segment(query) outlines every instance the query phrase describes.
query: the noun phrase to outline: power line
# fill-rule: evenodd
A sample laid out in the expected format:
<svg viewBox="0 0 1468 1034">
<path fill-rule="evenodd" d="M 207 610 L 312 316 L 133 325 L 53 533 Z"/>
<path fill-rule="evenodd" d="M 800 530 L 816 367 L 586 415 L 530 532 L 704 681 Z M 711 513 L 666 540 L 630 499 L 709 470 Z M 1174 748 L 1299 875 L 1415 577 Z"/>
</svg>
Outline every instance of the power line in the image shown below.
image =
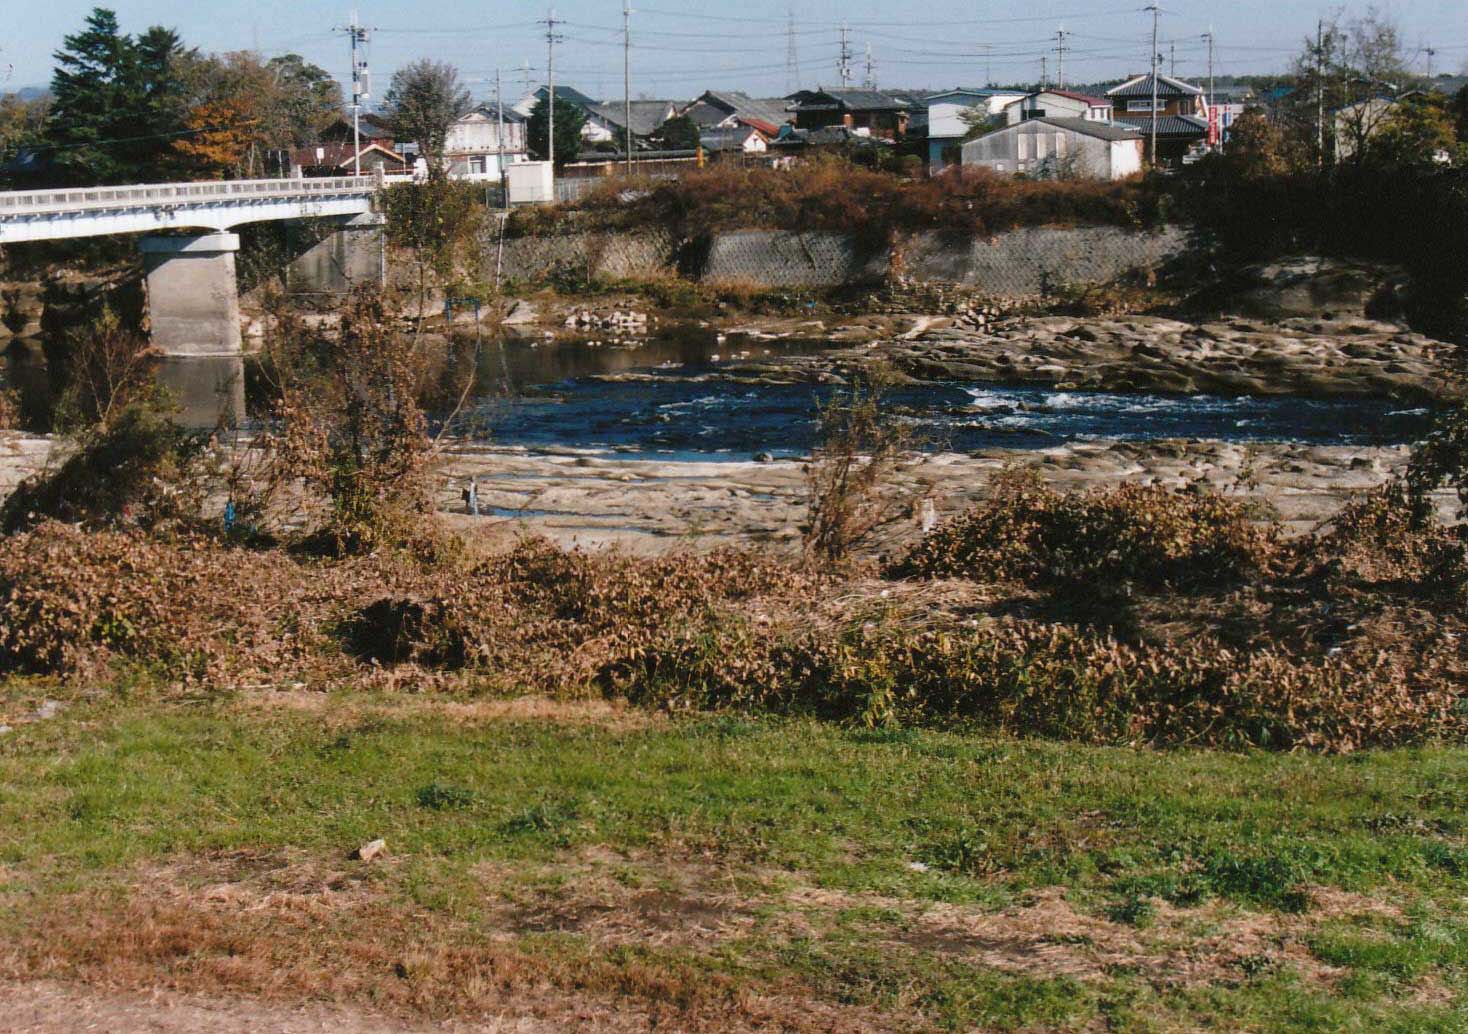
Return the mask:
<svg viewBox="0 0 1468 1034">
<path fill-rule="evenodd" d="M 787 7 L 786 85 L 786 94 L 793 94 L 800 89 L 795 14 L 793 2 Z"/>
</svg>

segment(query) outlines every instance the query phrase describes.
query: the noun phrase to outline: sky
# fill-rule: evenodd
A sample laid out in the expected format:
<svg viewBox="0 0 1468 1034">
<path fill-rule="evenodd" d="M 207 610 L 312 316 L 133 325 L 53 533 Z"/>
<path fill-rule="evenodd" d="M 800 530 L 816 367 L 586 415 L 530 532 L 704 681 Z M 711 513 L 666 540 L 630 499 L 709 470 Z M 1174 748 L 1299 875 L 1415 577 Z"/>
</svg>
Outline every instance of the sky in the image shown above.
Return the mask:
<svg viewBox="0 0 1468 1034">
<path fill-rule="evenodd" d="M 791 92 L 789 41 L 795 40 L 795 84 L 802 88 L 838 85 L 843 23 L 848 28 L 851 86 L 866 79 L 869 46 L 879 87 L 945 87 L 1039 80 L 1043 58 L 1051 82 L 1057 78 L 1057 33 L 1065 31 L 1064 75 L 1070 84 L 1116 79 L 1147 68 L 1151 20 L 1142 0 L 950 0 L 745 0 L 717 4 L 699 0 L 652 0 L 632 5 L 632 95 L 685 100 L 713 88 L 738 89 L 766 97 Z M 487 4 L 480 0 L 363 0 L 359 21 L 373 30 L 367 52 L 375 101 L 379 101 L 396 66 L 422 56 L 452 62 L 478 98 L 490 99 L 498 69 L 507 101 L 546 77 L 546 6 L 521 1 Z M 304 0 L 264 0 L 227 4 L 214 0 L 138 0 L 115 5 L 124 30 L 137 33 L 156 23 L 177 29 L 188 44 L 206 51 L 253 49 L 268 55 L 298 53 L 344 79 L 349 73 L 348 38 L 335 29 L 350 22 L 352 9 Z M 1282 72 L 1320 17 L 1344 10 L 1347 17 L 1366 8 L 1277 0 L 1160 0 L 1159 37 L 1164 69 L 1195 80 L 1206 75 L 1208 46 L 1202 36 L 1212 28 L 1217 75 Z M 623 83 L 622 0 L 557 0 L 556 81 L 597 97 L 621 97 Z M 0 40 L 0 67 L 7 89 L 45 85 L 64 35 L 79 30 L 93 3 L 53 0 L 25 5 L 24 17 L 13 18 Z M 1377 7 L 1396 21 L 1417 71 L 1458 72 L 1468 67 L 1468 4 L 1461 0 L 1396 0 Z"/>
</svg>

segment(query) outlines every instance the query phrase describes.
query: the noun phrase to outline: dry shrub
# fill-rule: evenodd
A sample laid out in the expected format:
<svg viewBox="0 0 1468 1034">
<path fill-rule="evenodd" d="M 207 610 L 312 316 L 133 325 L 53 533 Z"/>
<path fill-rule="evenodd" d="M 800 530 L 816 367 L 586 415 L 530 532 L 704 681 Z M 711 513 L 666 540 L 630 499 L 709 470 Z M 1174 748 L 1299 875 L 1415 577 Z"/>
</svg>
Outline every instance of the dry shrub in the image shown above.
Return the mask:
<svg viewBox="0 0 1468 1034">
<path fill-rule="evenodd" d="M 857 623 L 840 630 L 724 624 L 716 628 L 676 632 L 640 656 L 640 669 L 618 684 L 633 700 L 666 707 L 765 710 L 874 724 L 893 722 L 936 725 L 973 724 L 1018 735 L 1037 735 L 1101 744 L 1200 745 L 1339 751 L 1463 734 L 1459 692 L 1435 676 L 1431 663 L 1414 670 L 1382 657 L 1364 664 L 1296 658 L 1268 651 L 1238 652 L 1207 636 L 1167 647 L 1134 646 L 1068 626 L 1006 619 L 977 626 L 914 627 L 903 621 Z"/>
<path fill-rule="evenodd" d="M 0 430 L 19 430 L 22 425 L 22 413 L 19 395 L 12 389 L 0 387 Z"/>
<path fill-rule="evenodd" d="M 887 490 L 904 457 L 915 448 L 915 438 L 909 427 L 895 418 L 883 403 L 896 374 L 885 364 L 873 364 L 853 377 L 849 386 L 839 391 L 818 410 L 817 444 L 805 472 L 809 497 L 805 542 L 807 550 L 827 560 L 841 561 L 892 518 L 900 502 Z"/>
<path fill-rule="evenodd" d="M 109 424 L 122 409 L 145 404 L 162 405 L 156 378 L 156 370 L 159 354 L 141 333 L 125 325 L 111 308 L 105 307 L 95 319 L 83 326 L 68 331 L 63 335 L 62 383 L 52 420 L 55 426 L 64 430 L 80 431 L 98 424 Z"/>
<path fill-rule="evenodd" d="M 85 677 L 105 673 L 114 662 L 143 667 L 164 676 L 226 686 L 247 675 L 273 674 L 281 667 L 300 668 L 302 657 L 320 646 L 304 633 L 310 622 L 302 610 L 312 584 L 306 574 L 278 553 L 246 553 L 203 538 L 163 541 L 130 531 L 85 531 L 70 525 L 50 523 L 0 541 L 0 671 Z"/>
<path fill-rule="evenodd" d="M 279 458 L 282 468 L 331 504 L 319 539 L 337 553 L 365 553 L 383 547 L 434 545 L 437 540 L 432 491 L 434 452 L 419 397 L 429 372 L 417 340 L 394 327 L 381 293 L 359 288 L 343 311 L 339 334 L 329 339 L 311 336 L 298 321 L 280 320 L 270 341 L 271 365 L 278 378 Z"/>
<path fill-rule="evenodd" d="M 1297 546 L 1299 570 L 1304 574 L 1340 584 L 1348 582 L 1358 587 L 1393 588 L 1419 598 L 1459 602 L 1468 588 L 1468 564 L 1462 526 L 1448 528 L 1419 506 L 1411 487 L 1400 482 L 1391 482 L 1347 504 L 1332 520 L 1328 529 Z"/>
<path fill-rule="evenodd" d="M 510 230 L 517 233 L 547 232 L 547 221 L 571 211 L 607 227 L 659 226 L 688 241 L 715 231 L 749 228 L 820 230 L 847 233 L 876 247 L 889 243 L 895 233 L 934 230 L 993 233 L 1019 226 L 1072 223 L 1136 227 L 1160 223 L 1163 203 L 1157 186 L 1145 181 L 1030 181 L 973 168 L 957 169 L 938 177 L 916 179 L 859 166 L 839 158 L 815 158 L 786 171 L 721 163 L 671 179 L 640 182 L 612 181 L 576 203 L 553 212 L 515 213 Z"/>
<path fill-rule="evenodd" d="M 209 447 L 208 436 L 179 428 L 164 411 L 151 404 L 134 403 L 109 414 L 109 420 L 79 433 L 70 444 L 61 446 L 65 457 L 60 464 L 24 479 L 0 508 L 0 530 L 10 534 L 49 519 L 98 525 L 131 523 L 160 533 L 198 527 L 211 489 L 216 487 L 217 458 Z"/>
<path fill-rule="evenodd" d="M 958 577 L 998 581 L 1015 579 L 1033 586 L 1051 588 L 1073 587 L 1102 592 L 1131 584 L 1149 588 L 1190 588 L 1235 583 L 1266 567 L 1279 545 L 1276 527 L 1258 523 L 1248 504 L 1205 491 L 1130 484 L 1088 493 L 1060 493 L 1047 486 L 1036 470 L 1009 469 L 993 478 L 991 499 L 944 523 L 889 569 L 895 577 Z"/>
</svg>

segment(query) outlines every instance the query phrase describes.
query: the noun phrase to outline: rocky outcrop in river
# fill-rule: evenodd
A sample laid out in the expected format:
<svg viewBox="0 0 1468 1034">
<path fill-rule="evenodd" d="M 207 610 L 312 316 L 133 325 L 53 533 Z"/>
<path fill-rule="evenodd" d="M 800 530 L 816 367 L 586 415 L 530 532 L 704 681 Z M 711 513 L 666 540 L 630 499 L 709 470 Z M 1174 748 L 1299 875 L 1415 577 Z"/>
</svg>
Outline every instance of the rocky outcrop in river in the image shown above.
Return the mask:
<svg viewBox="0 0 1468 1034">
<path fill-rule="evenodd" d="M 1306 318 L 1269 322 L 1232 318 L 1197 324 L 1156 317 L 1077 318 L 1051 316 L 1014 318 L 977 328 L 947 318 L 917 325 L 912 333 L 818 355 L 780 356 L 727 366 L 727 376 L 770 382 L 835 380 L 857 364 L 883 358 L 913 380 L 1047 386 L 1067 390 L 1129 391 L 1329 397 L 1386 397 L 1423 402 L 1446 391 L 1442 368 L 1448 345 L 1393 324 L 1358 318 L 1340 319 Z"/>
</svg>

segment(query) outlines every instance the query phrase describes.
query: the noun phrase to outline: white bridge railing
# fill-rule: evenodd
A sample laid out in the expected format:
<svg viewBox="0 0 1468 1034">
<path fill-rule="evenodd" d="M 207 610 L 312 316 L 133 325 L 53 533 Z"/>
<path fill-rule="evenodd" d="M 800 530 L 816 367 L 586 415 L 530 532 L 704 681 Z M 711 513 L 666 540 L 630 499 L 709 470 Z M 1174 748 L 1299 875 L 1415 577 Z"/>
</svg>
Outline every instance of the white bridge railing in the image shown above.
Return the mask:
<svg viewBox="0 0 1468 1034">
<path fill-rule="evenodd" d="M 247 203 L 253 200 L 292 198 L 309 199 L 373 194 L 382 187 L 377 176 L 335 177 L 167 183 L 94 187 L 16 192 L 0 192 L 0 218 L 128 208 L 158 208 L 225 203 Z"/>
</svg>

